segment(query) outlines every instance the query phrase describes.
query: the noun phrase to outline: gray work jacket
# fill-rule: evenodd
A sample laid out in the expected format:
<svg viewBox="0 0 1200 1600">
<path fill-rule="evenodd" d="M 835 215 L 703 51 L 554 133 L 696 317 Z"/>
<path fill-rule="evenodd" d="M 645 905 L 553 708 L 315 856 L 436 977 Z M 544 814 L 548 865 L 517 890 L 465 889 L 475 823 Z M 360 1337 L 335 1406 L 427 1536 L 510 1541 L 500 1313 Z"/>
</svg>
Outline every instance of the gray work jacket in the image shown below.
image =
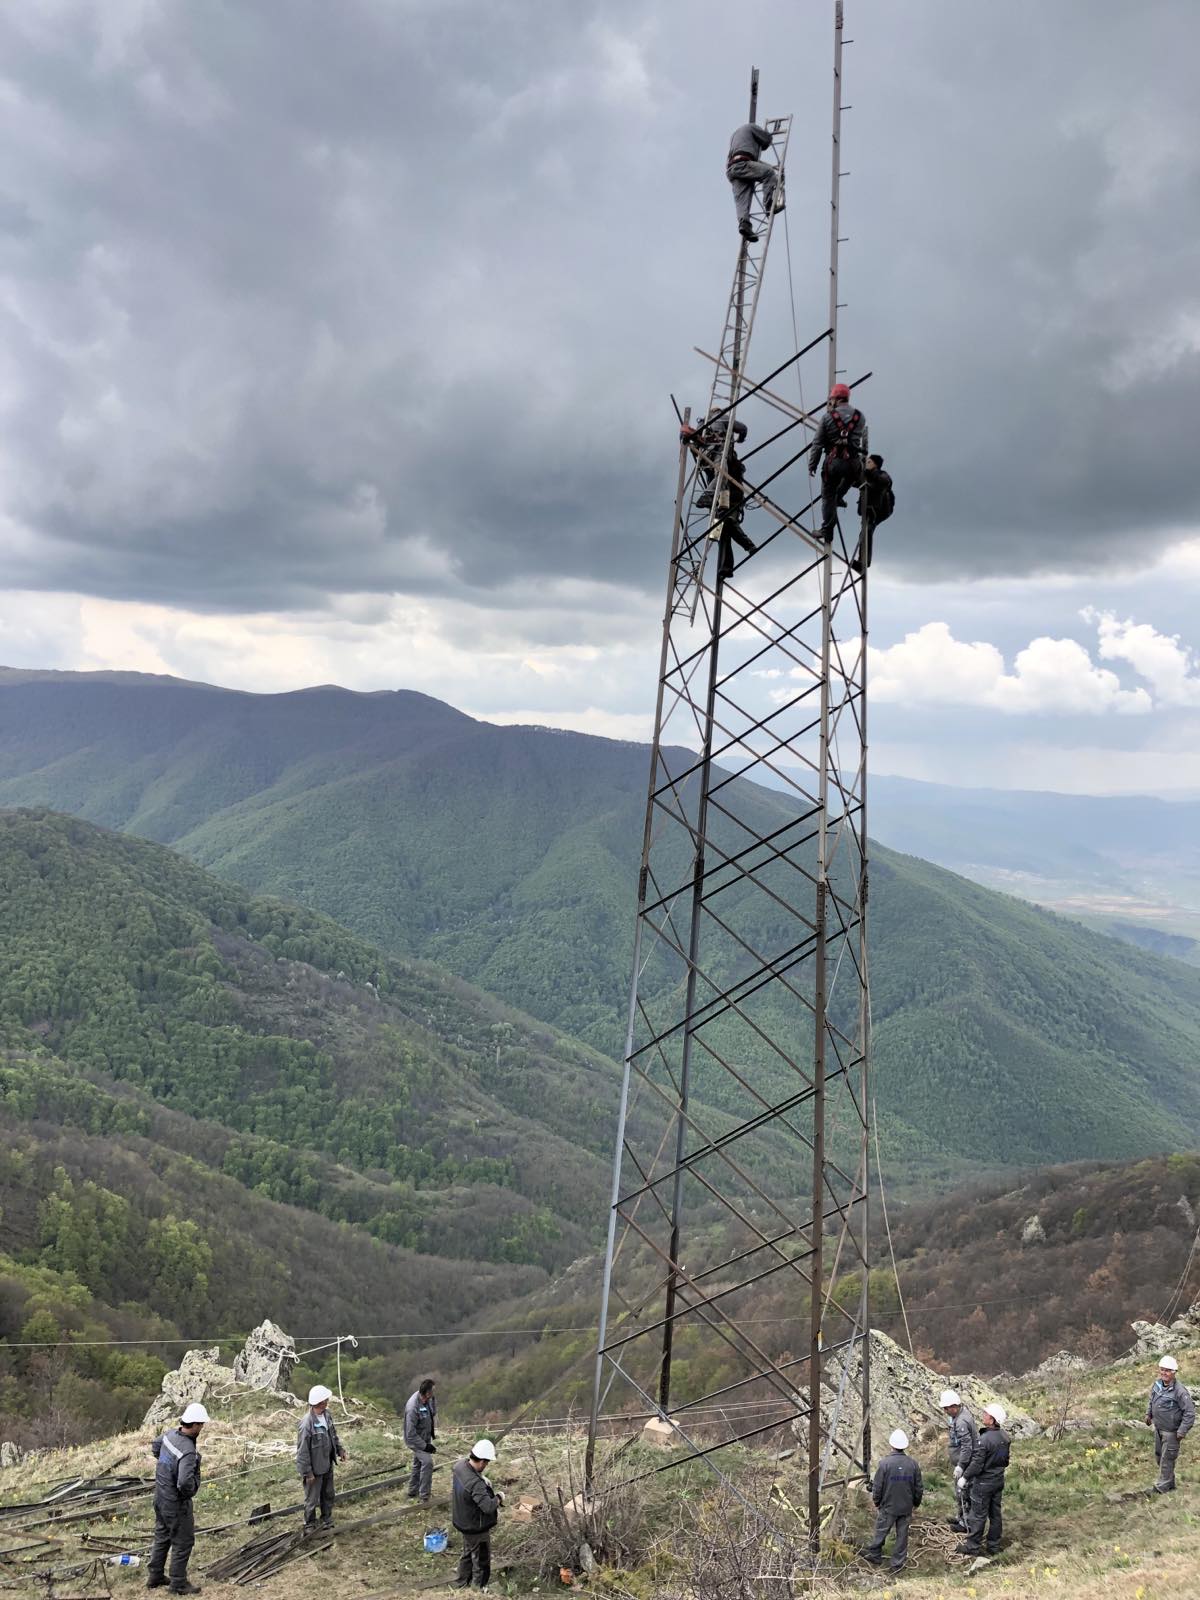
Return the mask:
<svg viewBox="0 0 1200 1600">
<path fill-rule="evenodd" d="M 984 1427 L 979 1433 L 975 1447 L 963 1474 L 964 1480 L 978 1481 L 983 1488 L 998 1488 L 1003 1486 L 1006 1471 L 1010 1456 L 1010 1440 L 998 1427 Z"/>
<path fill-rule="evenodd" d="M 968 1408 L 964 1405 L 960 1409 L 957 1416 L 949 1419 L 948 1446 L 951 1466 L 965 1468 L 970 1460 L 978 1438 L 978 1428 Z"/>
<path fill-rule="evenodd" d="M 178 1430 L 169 1430 L 153 1440 L 150 1448 L 157 1461 L 154 1502 L 162 1509 L 173 1510 L 195 1495 L 200 1485 L 201 1459 L 194 1439 Z"/>
<path fill-rule="evenodd" d="M 923 1478 L 918 1463 L 903 1451 L 894 1450 L 879 1462 L 872 1486 L 872 1498 L 877 1508 L 897 1516 L 907 1516 L 920 1505 L 923 1497 Z"/>
<path fill-rule="evenodd" d="M 323 1476 L 332 1469 L 335 1460 L 345 1456 L 333 1420 L 326 1411 L 326 1428 L 320 1428 L 315 1425 L 313 1412 L 310 1408 L 299 1426 L 298 1432 L 296 1462 L 297 1470 L 301 1476 Z"/>
<path fill-rule="evenodd" d="M 1169 1388 L 1163 1385 L 1160 1379 L 1156 1379 L 1150 1393 L 1146 1421 L 1151 1423 L 1161 1432 L 1175 1432 L 1182 1439 L 1195 1423 L 1195 1407 L 1188 1390 L 1177 1377 Z"/>
<path fill-rule="evenodd" d="M 748 123 L 737 128 L 731 137 L 727 161 L 732 161 L 735 155 L 744 155 L 755 160 L 761 159 L 762 154 L 772 146 L 772 137 L 768 131 L 759 125 Z"/>
<path fill-rule="evenodd" d="M 436 1434 L 436 1398 L 431 1394 L 424 1398 L 418 1391 L 409 1397 L 405 1407 L 403 1426 L 404 1441 L 409 1449 L 427 1451 Z"/>
</svg>

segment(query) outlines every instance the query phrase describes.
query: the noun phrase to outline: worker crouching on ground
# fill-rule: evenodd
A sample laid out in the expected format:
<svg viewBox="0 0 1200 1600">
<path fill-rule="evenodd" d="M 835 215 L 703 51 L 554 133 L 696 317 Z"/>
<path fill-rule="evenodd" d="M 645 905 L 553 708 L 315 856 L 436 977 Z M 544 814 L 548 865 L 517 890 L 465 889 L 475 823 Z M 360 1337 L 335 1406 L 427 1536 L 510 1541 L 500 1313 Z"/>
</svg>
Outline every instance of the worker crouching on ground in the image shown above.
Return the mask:
<svg viewBox="0 0 1200 1600">
<path fill-rule="evenodd" d="M 496 1449 L 490 1440 L 482 1439 L 475 1443 L 469 1454 L 455 1463 L 453 1470 L 452 1522 L 456 1530 L 463 1535 L 463 1546 L 454 1587 L 467 1589 L 473 1582 L 480 1588 L 486 1587 L 490 1579 L 490 1538 L 498 1520 L 498 1512 L 504 1501 L 504 1493 L 494 1489 L 484 1474 L 484 1467 L 496 1460 Z"/>
<path fill-rule="evenodd" d="M 899 1572 L 906 1563 L 912 1512 L 921 1504 L 924 1490 L 919 1464 L 906 1453 L 909 1441 L 905 1431 L 897 1429 L 888 1437 L 892 1452 L 884 1457 L 877 1468 L 871 1491 L 877 1514 L 873 1539 L 858 1552 L 863 1559 L 876 1566 L 882 1565 L 884 1544 L 893 1527 L 896 1531 L 890 1569 Z"/>
<path fill-rule="evenodd" d="M 996 1402 L 982 1411 L 982 1426 L 969 1462 L 962 1474 L 971 1494 L 967 1521 L 967 1537 L 957 1548 L 957 1554 L 976 1555 L 981 1554 L 985 1525 L 987 1529 L 986 1550 L 989 1555 L 997 1554 L 1002 1538 L 1002 1498 L 1006 1472 L 1010 1456 L 1010 1440 L 1002 1430 L 1007 1417 L 1004 1407 Z"/>
<path fill-rule="evenodd" d="M 972 1456 L 978 1439 L 978 1429 L 971 1413 L 954 1390 L 947 1389 L 942 1391 L 939 1404 L 949 1420 L 948 1447 L 956 1505 L 956 1515 L 948 1520 L 948 1525 L 957 1532 L 967 1533 L 967 1519 L 970 1503 L 970 1491 L 963 1475 Z"/>
<path fill-rule="evenodd" d="M 821 537 L 832 543 L 836 524 L 837 507 L 845 507 L 848 490 L 862 483 L 864 458 L 868 448 L 868 427 L 864 415 L 850 403 L 850 389 L 842 382 L 831 387 L 827 409 L 809 453 L 809 474 L 814 474 L 824 458 L 822 469 L 822 508 Z"/>
<path fill-rule="evenodd" d="M 403 1431 L 405 1444 L 413 1453 L 413 1462 L 408 1491 L 408 1499 L 419 1499 L 422 1504 L 428 1504 L 431 1498 L 433 1463 L 435 1452 L 436 1414 L 435 1379 L 424 1379 L 405 1405 Z"/>
<path fill-rule="evenodd" d="M 155 1531 L 147 1568 L 147 1588 L 159 1588 L 168 1582 L 165 1572 L 168 1550 L 170 1554 L 169 1589 L 173 1594 L 192 1595 L 202 1592 L 187 1580 L 187 1566 L 195 1540 L 193 1500 L 201 1481 L 201 1457 L 196 1447 L 196 1440 L 209 1418 L 204 1406 L 193 1402 L 184 1410 L 179 1427 L 164 1433 L 152 1441 L 150 1448 L 157 1461 L 154 1498 Z"/>
<path fill-rule="evenodd" d="M 319 1510 L 321 1527 L 330 1527 L 333 1521 L 334 1487 L 334 1466 L 336 1461 L 346 1462 L 348 1456 L 341 1445 L 332 1417 L 328 1415 L 327 1407 L 332 1395 L 327 1387 L 318 1384 L 310 1390 L 308 1398 L 309 1409 L 298 1430 L 296 1464 L 305 1490 L 304 1511 L 304 1525 L 306 1529 L 315 1527 Z"/>
<path fill-rule="evenodd" d="M 1159 1374 L 1151 1389 L 1145 1421 L 1155 1428 L 1155 1458 L 1158 1465 L 1158 1476 L 1152 1492 L 1161 1494 L 1175 1491 L 1175 1466 L 1181 1442 L 1195 1424 L 1195 1407 L 1189 1392 L 1178 1378 L 1178 1363 L 1173 1356 L 1165 1355 L 1160 1359 Z"/>
</svg>

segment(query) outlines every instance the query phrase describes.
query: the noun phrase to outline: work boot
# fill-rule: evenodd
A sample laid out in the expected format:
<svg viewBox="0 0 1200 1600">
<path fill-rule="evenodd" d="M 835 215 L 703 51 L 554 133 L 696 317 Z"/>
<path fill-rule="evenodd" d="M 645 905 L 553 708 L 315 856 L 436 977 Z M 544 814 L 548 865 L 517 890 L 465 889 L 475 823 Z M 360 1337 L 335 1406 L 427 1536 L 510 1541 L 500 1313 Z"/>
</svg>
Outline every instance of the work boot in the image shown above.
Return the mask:
<svg viewBox="0 0 1200 1600">
<path fill-rule="evenodd" d="M 882 1554 L 874 1551 L 869 1548 L 861 1548 L 856 1552 L 858 1557 L 872 1566 L 878 1567 L 882 1565 L 883 1559 Z"/>
<path fill-rule="evenodd" d="M 181 1584 L 170 1583 L 170 1593 L 177 1595 L 185 1595 L 190 1596 L 199 1595 L 202 1591 L 201 1587 L 193 1584 L 186 1580 Z"/>
<path fill-rule="evenodd" d="M 148 1574 L 145 1586 L 148 1589 L 154 1589 L 160 1587 L 166 1586 L 167 1582 L 165 1575 L 161 1574 Z"/>
<path fill-rule="evenodd" d="M 982 1553 L 981 1545 L 964 1542 L 955 1548 L 955 1553 L 960 1555 L 977 1556 Z"/>
<path fill-rule="evenodd" d="M 1151 1492 L 1158 1494 L 1163 1494 L 1175 1491 L 1176 1487 L 1175 1483 L 1165 1484 L 1156 1483 Z"/>
<path fill-rule="evenodd" d="M 739 232 L 742 238 L 749 242 L 758 242 L 759 236 L 754 230 L 752 225 L 748 220 L 739 224 Z"/>
<path fill-rule="evenodd" d="M 697 498 L 696 503 L 697 508 L 707 509 L 712 507 L 714 496 L 712 488 L 705 489 Z"/>
</svg>

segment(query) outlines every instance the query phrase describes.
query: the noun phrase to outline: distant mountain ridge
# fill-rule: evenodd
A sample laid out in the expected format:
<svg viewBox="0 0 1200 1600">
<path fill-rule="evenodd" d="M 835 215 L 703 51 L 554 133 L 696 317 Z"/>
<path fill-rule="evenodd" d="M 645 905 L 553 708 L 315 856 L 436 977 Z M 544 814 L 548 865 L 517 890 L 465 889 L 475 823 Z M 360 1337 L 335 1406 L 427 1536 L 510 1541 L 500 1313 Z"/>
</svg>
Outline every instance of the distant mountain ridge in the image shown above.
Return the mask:
<svg viewBox="0 0 1200 1600">
<path fill-rule="evenodd" d="M 0 803 L 48 805 L 170 844 L 226 878 L 322 909 L 385 950 L 441 962 L 486 990 L 613 1055 L 619 1051 L 647 764 L 645 748 L 582 735 L 480 723 L 429 697 L 404 691 L 363 696 L 332 688 L 265 697 L 160 681 L 99 681 L 85 677 L 0 683 Z M 1200 1131 L 1200 973 L 1118 943 L 877 845 L 872 866 L 875 1081 L 881 1113 L 903 1170 L 940 1185 L 961 1180 L 972 1164 L 971 1129 L 993 1127 L 989 1166 L 1138 1153 L 1171 1148 Z M 790 803 L 779 793 L 745 784 L 743 803 L 775 817 Z"/>
</svg>

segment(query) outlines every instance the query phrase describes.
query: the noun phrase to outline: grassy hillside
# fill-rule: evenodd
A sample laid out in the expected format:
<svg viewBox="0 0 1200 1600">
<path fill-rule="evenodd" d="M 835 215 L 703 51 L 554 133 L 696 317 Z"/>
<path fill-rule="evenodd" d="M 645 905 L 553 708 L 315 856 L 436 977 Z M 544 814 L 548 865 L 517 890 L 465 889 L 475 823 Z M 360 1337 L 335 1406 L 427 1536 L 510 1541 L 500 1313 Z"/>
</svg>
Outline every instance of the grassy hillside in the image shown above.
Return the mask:
<svg viewBox="0 0 1200 1600">
<path fill-rule="evenodd" d="M 1040 1436 L 1014 1444 L 1004 1497 L 1005 1544 L 998 1559 L 969 1571 L 943 1524 L 952 1503 L 942 1437 L 915 1438 L 912 1449 L 923 1469 L 927 1495 L 913 1522 L 909 1568 L 902 1579 L 868 1572 L 852 1554 L 872 1523 L 866 1496 L 852 1489 L 824 1534 L 822 1568 L 810 1577 L 805 1557 L 804 1458 L 799 1451 L 777 1460 L 778 1445 L 731 1447 L 719 1456 L 724 1481 L 698 1463 L 655 1475 L 663 1457 L 619 1427 L 601 1449 L 600 1489 L 645 1474 L 635 1488 L 604 1495 L 601 1527 L 593 1536 L 603 1560 L 584 1588 L 602 1600 L 771 1599 L 790 1591 L 829 1600 L 870 1592 L 884 1599 L 1028 1600 L 1035 1595 L 1078 1600 L 1194 1600 L 1200 1549 L 1200 1496 L 1185 1447 L 1175 1496 L 1150 1500 L 1138 1496 L 1153 1476 L 1152 1436 L 1138 1424 L 1154 1372 L 1153 1361 L 1095 1368 L 1071 1382 L 1012 1394 L 1044 1427 Z M 449 1391 L 443 1401 L 432 1507 L 427 1513 L 403 1500 L 403 1480 L 358 1500 L 347 1493 L 372 1481 L 388 1483 L 405 1464 L 397 1448 L 395 1415 L 355 1404 L 338 1422 L 351 1459 L 338 1473 L 340 1533 L 331 1548 L 289 1566 L 265 1589 L 303 1600 L 350 1600 L 368 1593 L 415 1600 L 450 1582 L 460 1544 L 455 1534 L 442 1557 L 424 1554 L 424 1531 L 449 1523 L 449 1466 L 479 1432 L 477 1415 Z M 237 1593 L 205 1575 L 205 1568 L 257 1536 L 293 1530 L 299 1514 L 252 1528 L 246 1519 L 265 1502 L 284 1512 L 299 1500 L 290 1451 L 297 1413 L 262 1396 L 247 1395 L 215 1410 L 204 1436 L 205 1480 L 195 1507 L 199 1533 L 189 1575 L 217 1593 Z M 578 1484 L 582 1440 L 560 1421 L 508 1433 L 490 1477 L 507 1495 L 493 1543 L 493 1591 L 519 1595 L 564 1590 L 559 1568 L 577 1566 L 579 1538 L 544 1512 L 522 1522 L 518 1505 L 570 1499 Z M 17 1555 L 5 1569 L 22 1593 L 90 1558 L 84 1535 L 145 1553 L 152 1519 L 145 1499 L 84 1521 L 46 1529 L 62 1543 Z M 130 1433 L 100 1439 L 84 1449 L 48 1452 L 24 1463 L 6 1499 L 34 1500 L 64 1481 L 90 1476 L 122 1460 L 127 1473 L 150 1470 L 146 1438 Z M 34 1544 L 40 1530 L 11 1526 L 12 1543 Z M 138 1575 L 114 1575 L 113 1583 L 133 1588 Z M 1185 1371 L 1195 1366 L 1200 1349 L 1183 1352 Z M 603 1542 L 620 1552 L 608 1564 Z"/>
<path fill-rule="evenodd" d="M 170 843 L 223 876 L 318 907 L 390 951 L 431 959 L 608 1053 L 619 1051 L 647 759 L 643 748 L 579 735 L 484 725 L 424 696 L 317 689 L 281 696 L 245 695 L 167 680 L 8 673 L 0 683 L 0 801 L 45 803 Z M 1124 1157 L 1177 1146 L 1200 1132 L 1200 975 L 909 858 L 877 848 L 872 873 L 876 1092 L 902 1172 L 944 1184 L 961 1180 L 972 1168 L 1095 1156 Z M 788 803 L 781 794 L 743 784 L 743 805 L 775 818 Z M 988 1148 L 972 1148 L 984 1129 Z"/>
</svg>

